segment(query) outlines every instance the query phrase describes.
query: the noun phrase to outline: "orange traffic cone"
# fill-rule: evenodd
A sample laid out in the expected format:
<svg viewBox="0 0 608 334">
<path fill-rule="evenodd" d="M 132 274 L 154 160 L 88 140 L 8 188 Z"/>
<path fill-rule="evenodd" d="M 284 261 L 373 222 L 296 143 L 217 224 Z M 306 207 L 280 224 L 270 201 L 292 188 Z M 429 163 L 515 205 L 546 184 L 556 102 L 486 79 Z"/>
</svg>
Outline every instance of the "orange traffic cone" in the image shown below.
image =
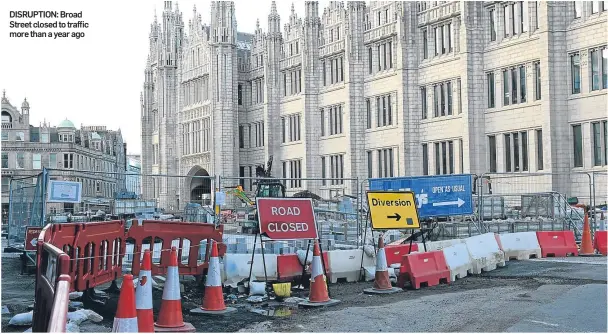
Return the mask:
<svg viewBox="0 0 608 334">
<path fill-rule="evenodd" d="M 310 290 L 309 297 L 306 301 L 299 303 L 300 306 L 309 307 L 330 306 L 339 303 L 339 300 L 329 298 L 327 286 L 322 264 L 320 248 L 317 240 L 315 240 L 314 246 L 310 285 Z"/>
<path fill-rule="evenodd" d="M 189 311 L 193 314 L 224 314 L 236 311 L 236 309 L 231 307 L 226 307 L 224 301 L 221 277 L 220 272 L 220 267 L 218 254 L 217 243 L 212 240 L 211 255 L 209 261 L 209 265 L 206 280 L 202 306 Z"/>
<path fill-rule="evenodd" d="M 123 275 L 123 282 L 119 297 L 116 315 L 114 319 L 112 332 L 134 333 L 138 332 L 138 325 L 136 308 L 135 303 L 133 276 L 129 274 Z"/>
<path fill-rule="evenodd" d="M 194 332 L 195 328 L 189 323 L 183 321 L 178 267 L 177 252 L 176 247 L 172 247 L 170 254 L 170 262 L 167 271 L 166 279 L 163 291 L 162 301 L 157 321 L 155 324 L 155 332 Z"/>
<path fill-rule="evenodd" d="M 389 294 L 399 292 L 404 290 L 392 286 L 389 279 L 388 269 L 384 245 L 383 237 L 380 235 L 378 243 L 378 250 L 376 256 L 376 267 L 374 284 L 372 288 L 365 289 L 363 293 L 376 294 Z"/>
<path fill-rule="evenodd" d="M 140 332 L 150 333 L 154 333 L 153 305 L 152 296 L 152 286 L 151 263 L 151 257 L 150 250 L 146 249 L 144 252 L 143 260 L 139 275 L 139 282 L 137 285 L 135 292 L 135 297 L 138 327 Z"/>
<path fill-rule="evenodd" d="M 579 256 L 598 256 L 600 255 L 595 253 L 591 236 L 590 226 L 587 213 L 585 210 L 582 238 L 581 244 L 579 252 Z"/>
</svg>

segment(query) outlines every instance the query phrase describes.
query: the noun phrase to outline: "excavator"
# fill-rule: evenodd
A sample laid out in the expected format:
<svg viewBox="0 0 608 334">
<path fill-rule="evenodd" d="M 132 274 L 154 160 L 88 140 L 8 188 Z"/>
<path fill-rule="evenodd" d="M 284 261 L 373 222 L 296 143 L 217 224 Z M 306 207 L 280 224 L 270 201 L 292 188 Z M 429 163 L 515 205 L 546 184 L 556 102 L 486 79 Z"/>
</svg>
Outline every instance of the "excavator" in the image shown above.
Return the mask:
<svg viewBox="0 0 608 334">
<path fill-rule="evenodd" d="M 256 187 L 255 194 L 255 198 L 285 198 L 285 187 L 281 181 L 277 179 L 272 179 L 271 174 L 273 156 L 270 156 L 265 169 L 263 165 L 256 166 L 256 180 L 252 183 Z M 239 185 L 231 187 L 226 187 L 226 194 L 235 196 L 245 203 L 249 212 L 246 215 L 246 220 L 239 222 L 242 228 L 243 233 L 255 234 L 259 232 L 257 218 L 256 202 L 248 197 L 244 191 L 242 185 Z"/>
</svg>

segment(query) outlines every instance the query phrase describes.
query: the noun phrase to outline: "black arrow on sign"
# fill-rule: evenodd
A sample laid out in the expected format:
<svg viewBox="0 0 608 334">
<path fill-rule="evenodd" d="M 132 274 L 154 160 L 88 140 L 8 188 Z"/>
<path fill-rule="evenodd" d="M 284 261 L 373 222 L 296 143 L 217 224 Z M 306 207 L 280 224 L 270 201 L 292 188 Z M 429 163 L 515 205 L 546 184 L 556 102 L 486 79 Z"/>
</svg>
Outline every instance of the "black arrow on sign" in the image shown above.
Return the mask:
<svg viewBox="0 0 608 334">
<path fill-rule="evenodd" d="M 398 213 L 395 213 L 395 215 L 389 216 L 386 217 L 389 219 L 396 219 L 394 220 L 399 221 L 401 217 Z"/>
</svg>

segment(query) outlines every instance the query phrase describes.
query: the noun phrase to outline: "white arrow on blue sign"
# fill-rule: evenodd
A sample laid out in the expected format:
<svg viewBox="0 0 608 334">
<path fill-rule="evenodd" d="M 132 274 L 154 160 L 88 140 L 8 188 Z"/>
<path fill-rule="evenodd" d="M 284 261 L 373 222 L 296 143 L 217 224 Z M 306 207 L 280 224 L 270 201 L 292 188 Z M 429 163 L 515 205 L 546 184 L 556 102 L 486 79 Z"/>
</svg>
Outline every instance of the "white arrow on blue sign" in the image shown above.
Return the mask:
<svg viewBox="0 0 608 334">
<path fill-rule="evenodd" d="M 395 191 L 409 190 L 414 192 L 416 196 L 416 201 L 418 208 L 419 218 L 441 217 L 450 216 L 467 215 L 473 213 L 473 208 L 472 185 L 473 179 L 471 174 L 460 174 L 456 175 L 425 176 L 419 177 L 406 177 L 370 179 L 370 190 Z"/>
</svg>

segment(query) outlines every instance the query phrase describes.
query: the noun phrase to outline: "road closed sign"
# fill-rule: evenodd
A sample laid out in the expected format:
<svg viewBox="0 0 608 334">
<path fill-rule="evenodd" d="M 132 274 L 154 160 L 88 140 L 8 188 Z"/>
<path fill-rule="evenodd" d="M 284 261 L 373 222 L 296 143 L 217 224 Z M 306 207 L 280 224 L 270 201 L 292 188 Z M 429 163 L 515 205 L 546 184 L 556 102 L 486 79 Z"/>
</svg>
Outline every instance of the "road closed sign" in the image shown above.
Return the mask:
<svg viewBox="0 0 608 334">
<path fill-rule="evenodd" d="M 407 229 L 420 227 L 414 193 L 412 192 L 396 192 L 374 191 L 368 191 L 367 195 L 371 224 L 373 229 Z"/>
<path fill-rule="evenodd" d="M 308 198 L 256 198 L 260 234 L 274 240 L 316 239 L 318 237 L 314 212 L 312 203 L 312 199 Z"/>
<path fill-rule="evenodd" d="M 44 227 L 40 227 L 28 226 L 26 228 L 25 242 L 24 247 L 26 251 L 34 251 L 36 250 L 37 242 L 39 235 L 43 228 Z"/>
</svg>

